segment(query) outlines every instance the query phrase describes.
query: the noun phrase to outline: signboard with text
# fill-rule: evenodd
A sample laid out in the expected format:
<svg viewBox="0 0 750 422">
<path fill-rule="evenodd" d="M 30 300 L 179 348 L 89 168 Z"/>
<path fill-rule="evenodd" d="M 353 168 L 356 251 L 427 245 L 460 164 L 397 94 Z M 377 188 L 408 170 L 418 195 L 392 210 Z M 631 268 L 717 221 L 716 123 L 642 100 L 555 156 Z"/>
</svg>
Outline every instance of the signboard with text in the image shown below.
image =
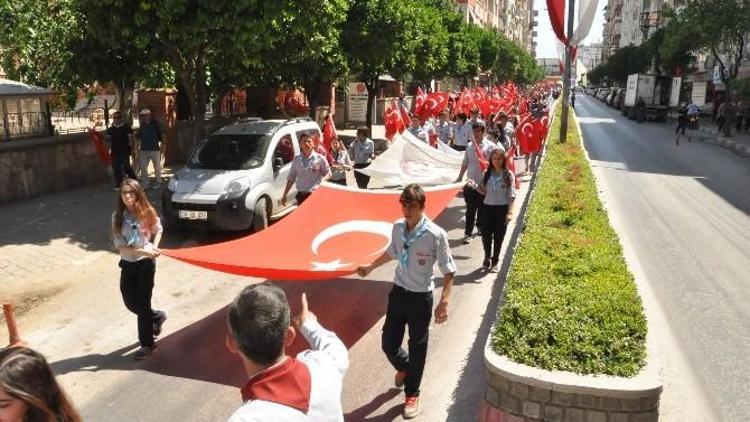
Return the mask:
<svg viewBox="0 0 750 422">
<path fill-rule="evenodd" d="M 364 83 L 354 82 L 349 84 L 348 96 L 347 119 L 348 121 L 359 122 L 366 122 L 366 116 L 368 97 L 367 89 Z"/>
</svg>

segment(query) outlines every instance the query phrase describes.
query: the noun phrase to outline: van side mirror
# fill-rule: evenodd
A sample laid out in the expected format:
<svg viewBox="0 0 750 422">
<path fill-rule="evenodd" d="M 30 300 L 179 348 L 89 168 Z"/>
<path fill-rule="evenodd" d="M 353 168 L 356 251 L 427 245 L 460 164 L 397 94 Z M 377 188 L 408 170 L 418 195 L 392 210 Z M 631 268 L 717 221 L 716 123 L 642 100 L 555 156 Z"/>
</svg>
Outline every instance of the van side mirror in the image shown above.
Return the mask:
<svg viewBox="0 0 750 422">
<path fill-rule="evenodd" d="M 273 158 L 272 167 L 275 173 L 276 172 L 277 172 L 283 167 L 284 163 L 283 159 L 280 157 L 275 157 Z"/>
</svg>

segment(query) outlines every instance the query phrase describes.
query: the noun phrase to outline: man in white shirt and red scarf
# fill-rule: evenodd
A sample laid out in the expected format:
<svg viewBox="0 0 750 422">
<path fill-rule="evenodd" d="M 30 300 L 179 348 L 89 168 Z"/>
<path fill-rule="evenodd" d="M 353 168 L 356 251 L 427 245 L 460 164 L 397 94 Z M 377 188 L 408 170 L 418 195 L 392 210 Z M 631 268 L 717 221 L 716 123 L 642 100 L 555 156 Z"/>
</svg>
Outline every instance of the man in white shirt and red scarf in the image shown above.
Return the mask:
<svg viewBox="0 0 750 422">
<path fill-rule="evenodd" d="M 348 351 L 336 334 L 323 328 L 313 313 L 309 311 L 305 294 L 302 295 L 302 310 L 291 325 L 289 305 L 283 290 L 269 282 L 247 286 L 235 299 L 228 309 L 228 332 L 226 340 L 228 349 L 240 356 L 250 381 L 241 389 L 243 404 L 227 421 L 232 422 L 299 421 L 344 421 L 341 403 L 342 380 L 348 367 Z M 285 355 L 285 350 L 294 340 L 298 331 L 303 335 L 312 348 L 299 353 L 296 358 Z"/>
</svg>

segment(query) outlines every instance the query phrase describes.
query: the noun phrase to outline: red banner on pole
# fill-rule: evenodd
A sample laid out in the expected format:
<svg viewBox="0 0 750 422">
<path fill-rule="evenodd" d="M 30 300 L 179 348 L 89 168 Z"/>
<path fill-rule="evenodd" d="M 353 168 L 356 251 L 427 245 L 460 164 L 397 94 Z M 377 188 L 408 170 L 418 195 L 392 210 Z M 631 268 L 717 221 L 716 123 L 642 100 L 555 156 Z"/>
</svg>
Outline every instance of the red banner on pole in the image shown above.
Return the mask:
<svg viewBox="0 0 750 422">
<path fill-rule="evenodd" d="M 566 45 L 568 44 L 568 39 L 565 35 L 564 29 L 565 15 L 565 10 L 566 0 L 546 0 L 550 20 L 554 33 L 561 42 Z"/>
</svg>

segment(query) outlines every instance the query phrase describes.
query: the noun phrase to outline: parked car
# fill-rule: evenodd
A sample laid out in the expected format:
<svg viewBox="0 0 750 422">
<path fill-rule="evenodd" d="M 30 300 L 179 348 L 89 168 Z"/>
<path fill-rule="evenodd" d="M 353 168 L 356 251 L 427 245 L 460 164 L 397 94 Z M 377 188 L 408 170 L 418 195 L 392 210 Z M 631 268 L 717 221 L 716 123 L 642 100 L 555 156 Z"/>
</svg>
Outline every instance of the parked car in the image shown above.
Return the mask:
<svg viewBox="0 0 750 422">
<path fill-rule="evenodd" d="M 300 152 L 299 139 L 303 134 L 320 135 L 320 127 L 307 117 L 287 120 L 261 120 L 243 121 L 223 127 L 200 142 L 191 154 L 184 168 L 175 173 L 162 193 L 162 208 L 165 225 L 169 228 L 196 226 L 217 230 L 230 231 L 249 230 L 258 231 L 267 227 L 270 221 L 280 218 L 293 210 L 296 204 L 290 202 L 284 207 L 280 203 L 293 158 Z M 290 192 L 290 198 L 294 197 L 295 187 Z"/>
<path fill-rule="evenodd" d="M 601 101 L 604 101 L 608 92 L 608 88 L 600 88 L 597 92 L 595 97 Z"/>
</svg>

